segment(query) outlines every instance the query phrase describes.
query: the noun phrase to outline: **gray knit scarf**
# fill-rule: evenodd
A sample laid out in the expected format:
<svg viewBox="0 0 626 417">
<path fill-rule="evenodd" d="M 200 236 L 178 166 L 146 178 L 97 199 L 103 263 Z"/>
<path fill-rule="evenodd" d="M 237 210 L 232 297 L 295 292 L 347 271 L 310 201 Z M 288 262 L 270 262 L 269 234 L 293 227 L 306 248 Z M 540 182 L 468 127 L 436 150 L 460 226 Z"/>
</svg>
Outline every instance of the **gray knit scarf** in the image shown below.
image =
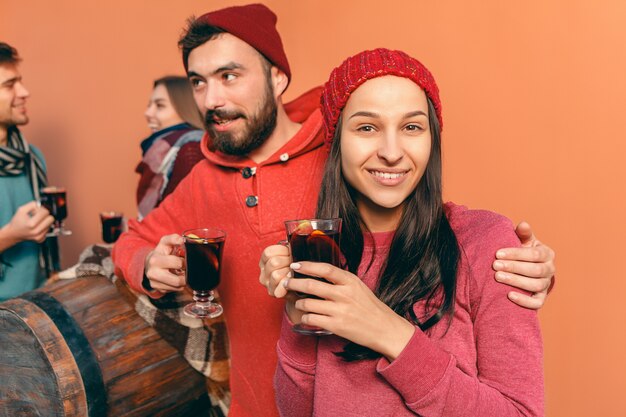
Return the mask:
<svg viewBox="0 0 626 417">
<path fill-rule="evenodd" d="M 28 144 L 22 136 L 17 128 L 12 127 L 8 129 L 7 146 L 0 146 L 0 176 L 16 176 L 20 175 L 26 171 L 31 181 L 32 190 L 36 199 L 39 200 L 39 190 L 47 185 L 47 179 L 43 163 L 38 156 L 31 152 Z"/>
</svg>

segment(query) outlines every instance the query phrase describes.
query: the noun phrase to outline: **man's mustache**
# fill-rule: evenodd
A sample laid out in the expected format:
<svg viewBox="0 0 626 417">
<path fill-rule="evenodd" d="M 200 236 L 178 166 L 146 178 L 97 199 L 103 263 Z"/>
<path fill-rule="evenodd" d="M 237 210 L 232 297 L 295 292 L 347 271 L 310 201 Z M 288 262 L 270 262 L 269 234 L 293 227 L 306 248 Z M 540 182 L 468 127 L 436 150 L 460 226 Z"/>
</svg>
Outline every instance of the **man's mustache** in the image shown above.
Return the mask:
<svg viewBox="0 0 626 417">
<path fill-rule="evenodd" d="M 241 118 L 245 118 L 245 115 L 237 111 L 231 110 L 232 111 L 226 110 L 208 110 L 204 118 L 205 126 L 209 126 L 215 123 L 215 119 L 233 119 L 241 117 Z"/>
</svg>

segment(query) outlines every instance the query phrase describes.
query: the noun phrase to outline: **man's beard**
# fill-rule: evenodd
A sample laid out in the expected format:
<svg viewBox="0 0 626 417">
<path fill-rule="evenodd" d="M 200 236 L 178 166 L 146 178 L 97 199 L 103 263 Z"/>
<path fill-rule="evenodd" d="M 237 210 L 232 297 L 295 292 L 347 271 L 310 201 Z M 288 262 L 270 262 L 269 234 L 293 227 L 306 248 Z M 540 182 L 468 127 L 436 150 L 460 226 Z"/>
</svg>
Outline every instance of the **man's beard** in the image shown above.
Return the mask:
<svg viewBox="0 0 626 417">
<path fill-rule="evenodd" d="M 204 121 L 205 128 L 211 138 L 213 148 L 225 154 L 242 156 L 246 155 L 263 144 L 275 129 L 277 120 L 277 106 L 272 93 L 271 86 L 268 85 L 265 91 L 264 99 L 256 113 L 248 117 L 241 113 L 236 111 L 220 110 L 211 110 L 207 111 Z M 224 120 L 240 118 L 246 119 L 244 128 L 237 137 L 232 132 L 218 132 L 214 127 L 214 117 Z"/>
</svg>

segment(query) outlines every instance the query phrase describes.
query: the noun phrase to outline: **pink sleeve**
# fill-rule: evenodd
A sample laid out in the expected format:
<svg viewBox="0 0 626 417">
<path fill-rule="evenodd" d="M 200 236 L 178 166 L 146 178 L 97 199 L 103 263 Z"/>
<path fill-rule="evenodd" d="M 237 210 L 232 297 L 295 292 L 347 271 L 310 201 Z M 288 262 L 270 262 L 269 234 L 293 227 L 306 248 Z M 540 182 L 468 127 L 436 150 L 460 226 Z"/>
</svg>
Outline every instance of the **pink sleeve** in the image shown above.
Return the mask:
<svg viewBox="0 0 626 417">
<path fill-rule="evenodd" d="M 278 363 L 274 380 L 276 403 L 281 416 L 313 416 L 314 383 L 316 366 L 317 344 L 318 338 L 295 333 L 291 330 L 292 324 L 286 314 L 283 314 L 280 337 L 277 345 Z"/>
<path fill-rule="evenodd" d="M 161 238 L 166 235 L 176 233 L 181 234 L 184 227 L 181 221 L 188 225 L 196 222 L 190 218 L 190 208 L 195 207 L 190 185 L 191 181 L 184 181 L 180 183 L 175 192 L 180 197 L 166 199 L 161 206 L 153 210 L 140 222 L 134 219 L 129 220 L 127 232 L 123 233 L 113 247 L 112 256 L 115 266 L 116 274 L 127 282 L 132 289 L 138 292 L 147 294 L 155 299 L 163 295 L 157 292 L 149 292 L 142 286 L 145 258 L 157 245 Z"/>
<path fill-rule="evenodd" d="M 496 250 L 502 247 L 520 246 L 509 221 L 498 216 L 495 221 L 491 220 L 480 224 L 480 230 L 474 230 L 474 234 L 464 242 L 462 236 L 459 241 L 471 274 L 469 280 L 470 304 L 477 355 L 478 377 L 470 376 L 457 367 L 455 357 L 437 346 L 421 331 L 417 330 L 408 345 L 394 362 L 390 363 L 385 359 L 380 359 L 377 370 L 403 396 L 407 407 L 424 417 L 437 416 L 543 416 L 543 384 L 542 343 L 536 311 L 522 308 L 508 300 L 507 295 L 511 288 L 496 282 L 491 267 Z"/>
</svg>

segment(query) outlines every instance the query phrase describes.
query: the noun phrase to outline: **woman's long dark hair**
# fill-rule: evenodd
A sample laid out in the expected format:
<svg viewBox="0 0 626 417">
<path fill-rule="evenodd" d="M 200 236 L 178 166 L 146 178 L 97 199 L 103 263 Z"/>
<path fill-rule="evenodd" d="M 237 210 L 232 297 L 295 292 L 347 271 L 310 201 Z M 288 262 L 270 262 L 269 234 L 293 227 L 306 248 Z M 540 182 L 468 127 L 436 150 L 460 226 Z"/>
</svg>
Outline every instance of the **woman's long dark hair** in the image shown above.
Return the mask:
<svg viewBox="0 0 626 417">
<path fill-rule="evenodd" d="M 442 182 L 442 168 L 440 128 L 432 102 L 428 99 L 430 128 L 432 141 L 430 159 L 421 180 L 413 193 L 408 197 L 386 261 L 381 270 L 380 278 L 375 293 L 379 299 L 401 316 L 425 330 L 429 329 L 445 316 L 452 317 L 456 285 L 456 275 L 460 252 L 456 238 L 443 211 Z M 364 242 L 362 233 L 370 233 L 359 214 L 354 197 L 356 192 L 344 179 L 341 167 L 341 122 L 340 118 L 325 167 L 317 209 L 317 217 L 322 218 L 342 217 L 343 221 L 341 240 L 341 248 L 346 258 L 348 270 L 355 274 L 361 262 Z M 350 341 L 338 355 L 347 361 L 377 358 L 380 354 Z M 426 317 L 417 317 L 413 308 L 414 302 L 426 299 Z"/>
</svg>

